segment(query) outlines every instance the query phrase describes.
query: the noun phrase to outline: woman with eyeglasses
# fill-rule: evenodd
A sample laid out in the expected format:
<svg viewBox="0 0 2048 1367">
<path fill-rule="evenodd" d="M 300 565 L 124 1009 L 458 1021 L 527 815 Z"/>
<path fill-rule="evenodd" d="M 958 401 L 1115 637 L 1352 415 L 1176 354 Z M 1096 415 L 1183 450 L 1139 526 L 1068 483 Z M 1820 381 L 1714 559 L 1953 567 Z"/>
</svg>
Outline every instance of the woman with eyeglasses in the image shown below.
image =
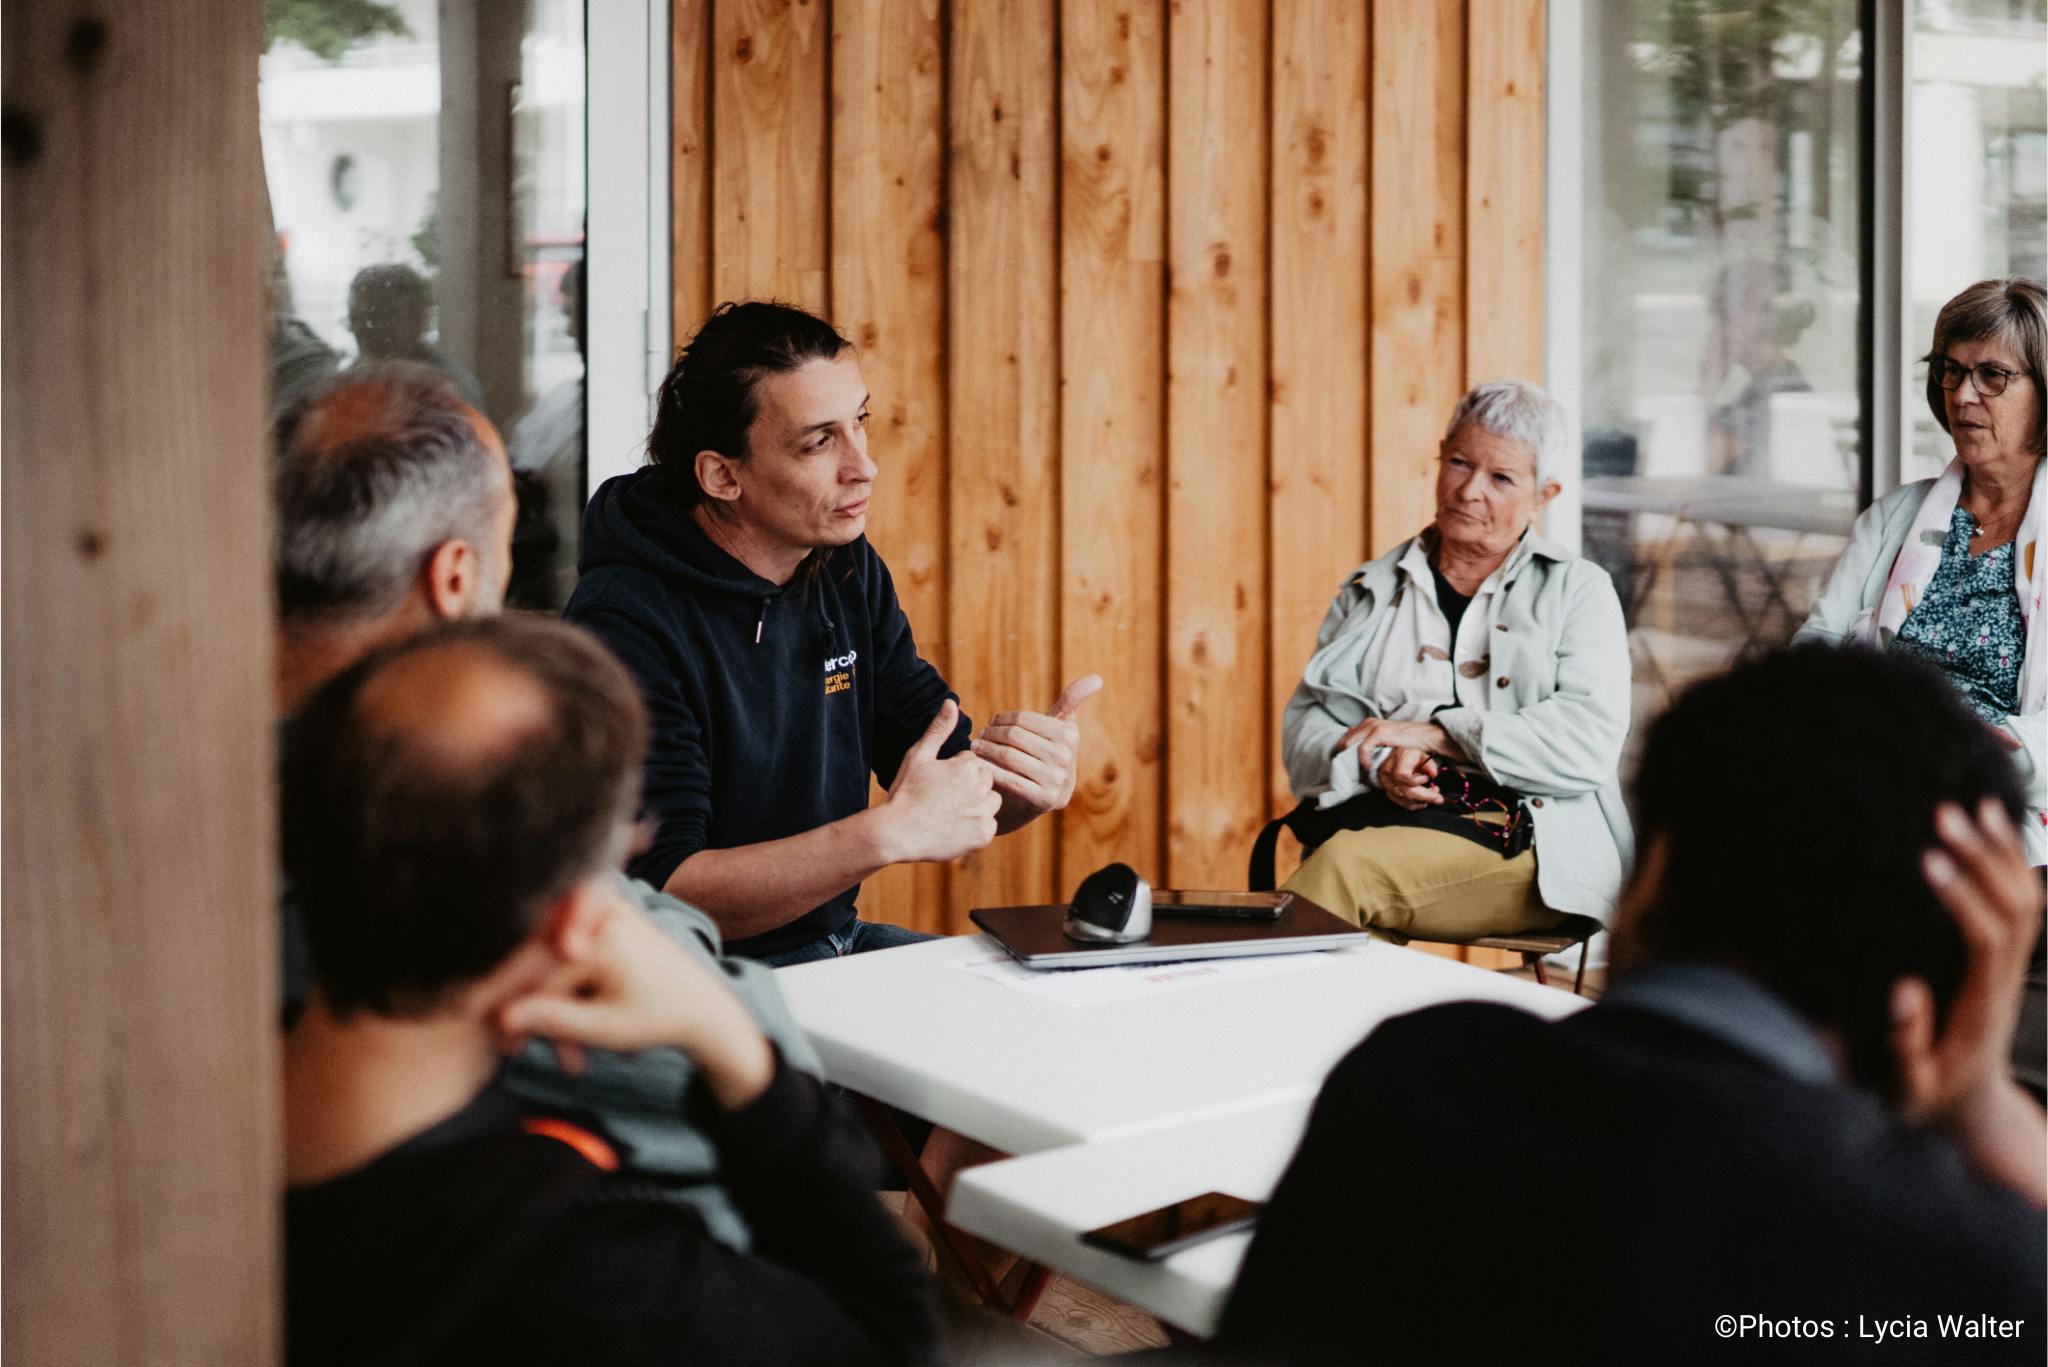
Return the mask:
<svg viewBox="0 0 2048 1367">
<path fill-rule="evenodd" d="M 2048 303 L 2038 280 L 2011 278 L 1977 282 L 1950 300 L 1936 318 L 1925 393 L 1936 420 L 1954 441 L 1956 454 L 1942 475 L 1898 488 L 1865 511 L 1800 637 L 1853 641 L 1930 660 L 1941 669 L 2012 755 L 2030 803 L 2022 829 L 2027 858 L 2034 867 L 2048 863 L 2048 632 L 2041 612 L 2048 569 L 2041 543 L 2048 507 L 2044 458 L 2044 349 L 2048 349 Z M 2013 1052 L 2013 1074 L 2040 1096 L 2048 1088 L 2048 944 L 2036 941 Z"/>
<path fill-rule="evenodd" d="M 1283 720 L 1283 751 L 1292 789 L 1302 803 L 1284 822 L 1303 842 L 1306 858 L 1286 887 L 1391 940 L 1459 941 L 1555 928 L 1568 913 L 1608 919 L 1629 858 L 1631 837 L 1616 770 L 1630 719 L 1630 665 L 1622 609 L 1607 573 L 1531 529 L 1535 516 L 1562 488 L 1549 472 L 1568 441 L 1568 424 L 1557 401 L 1533 384 L 1507 380 L 1478 386 L 1459 400 L 1440 446 L 1433 525 L 1353 574 L 1337 594 Z M 1271 874 L 1255 852 L 1254 884 Z"/>
<path fill-rule="evenodd" d="M 2044 814 L 2043 786 L 2048 774 L 2048 648 L 2044 648 L 2042 531 L 2048 508 L 2044 491 L 2044 346 L 2048 346 L 2048 310 L 2040 281 L 2014 278 L 1977 282 L 1950 300 L 1936 318 L 1925 393 L 1936 420 L 1954 441 L 1955 456 L 1941 476 L 1900 487 L 1865 511 L 1800 636 L 1851 641 L 1922 657 L 1940 667 L 2013 755 L 2033 805 L 2024 835 L 2031 864 L 2048 864 L 2048 814 Z"/>
</svg>

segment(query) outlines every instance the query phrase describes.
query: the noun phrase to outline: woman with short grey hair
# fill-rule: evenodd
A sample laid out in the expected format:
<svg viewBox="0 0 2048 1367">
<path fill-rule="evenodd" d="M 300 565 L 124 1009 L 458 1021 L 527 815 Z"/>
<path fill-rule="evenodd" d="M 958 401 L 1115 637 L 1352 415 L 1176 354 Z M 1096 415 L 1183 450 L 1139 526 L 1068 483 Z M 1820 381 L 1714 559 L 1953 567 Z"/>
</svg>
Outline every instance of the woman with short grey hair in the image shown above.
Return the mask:
<svg viewBox="0 0 2048 1367">
<path fill-rule="evenodd" d="M 1630 666 L 1620 602 L 1603 570 L 1532 531 L 1533 518 L 1562 488 L 1553 474 L 1570 429 L 1555 399 L 1526 381 L 1478 385 L 1458 402 L 1441 443 L 1433 525 L 1351 575 L 1332 604 L 1301 682 L 1284 712 L 1283 749 L 1291 786 L 1303 804 L 1286 820 L 1304 844 L 1304 862 L 1286 887 L 1389 939 L 1456 941 L 1554 928 L 1570 913 L 1608 920 L 1630 856 L 1631 839 L 1616 770 L 1630 719 Z"/>
</svg>

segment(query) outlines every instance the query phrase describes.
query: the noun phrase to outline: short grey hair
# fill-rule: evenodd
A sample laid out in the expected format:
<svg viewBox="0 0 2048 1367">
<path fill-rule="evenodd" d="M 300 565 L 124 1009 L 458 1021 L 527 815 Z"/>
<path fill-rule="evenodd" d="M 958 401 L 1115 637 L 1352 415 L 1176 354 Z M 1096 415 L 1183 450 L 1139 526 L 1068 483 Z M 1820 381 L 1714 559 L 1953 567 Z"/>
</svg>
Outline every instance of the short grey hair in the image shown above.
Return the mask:
<svg viewBox="0 0 2048 1367">
<path fill-rule="evenodd" d="M 486 442 L 487 422 L 431 367 L 389 362 L 356 368 L 339 375 L 280 421 L 276 469 L 275 567 L 280 617 L 290 620 L 372 618 L 399 606 L 434 550 L 451 539 L 467 540 L 487 563 L 504 552 L 493 543 L 493 513 L 509 492 L 509 471 Z"/>
<path fill-rule="evenodd" d="M 2023 276 L 1983 280 L 1970 286 L 1947 302 L 1937 316 L 1932 347 L 1925 360 L 1931 362 L 1943 357 L 1949 347 L 1959 343 L 1990 340 L 2008 343 L 2018 352 L 2021 365 L 2033 381 L 2037 394 L 2048 394 L 2048 362 L 2044 362 L 2044 352 L 2048 352 L 2048 295 L 2041 282 Z M 1950 427 L 1938 369 L 1930 365 L 1924 393 L 1937 422 L 1945 433 Z M 2042 405 L 2037 407 L 2032 449 L 2039 454 L 2044 448 Z"/>
<path fill-rule="evenodd" d="M 1555 479 L 1569 436 L 1569 425 L 1563 406 L 1542 388 L 1524 380 L 1503 380 L 1476 385 L 1459 400 L 1444 433 L 1447 441 L 1467 422 L 1499 438 L 1519 441 L 1533 454 L 1538 486 Z"/>
</svg>

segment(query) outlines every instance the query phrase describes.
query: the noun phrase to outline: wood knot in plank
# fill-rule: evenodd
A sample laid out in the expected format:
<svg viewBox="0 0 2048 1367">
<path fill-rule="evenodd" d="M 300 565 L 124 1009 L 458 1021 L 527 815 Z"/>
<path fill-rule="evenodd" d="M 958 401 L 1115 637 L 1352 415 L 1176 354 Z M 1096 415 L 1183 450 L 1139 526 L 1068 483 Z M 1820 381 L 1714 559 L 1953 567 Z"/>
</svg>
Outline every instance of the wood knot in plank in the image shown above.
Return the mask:
<svg viewBox="0 0 2048 1367">
<path fill-rule="evenodd" d="M 104 21 L 96 17 L 86 17 L 74 21 L 66 31 L 63 54 L 66 64 L 80 76 L 91 76 L 102 65 L 108 42 L 107 26 Z"/>
<path fill-rule="evenodd" d="M 8 102 L 0 111 L 0 153 L 9 167 L 23 167 L 34 163 L 40 159 L 45 147 L 44 121 L 42 116 Z"/>
</svg>

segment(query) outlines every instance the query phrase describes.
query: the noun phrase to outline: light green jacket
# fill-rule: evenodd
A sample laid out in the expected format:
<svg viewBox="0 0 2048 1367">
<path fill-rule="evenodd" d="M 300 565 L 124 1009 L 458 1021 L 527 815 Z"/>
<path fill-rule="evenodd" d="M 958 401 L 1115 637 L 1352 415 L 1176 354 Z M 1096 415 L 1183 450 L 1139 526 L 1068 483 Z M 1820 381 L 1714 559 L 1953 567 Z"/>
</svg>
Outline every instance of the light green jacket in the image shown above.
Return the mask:
<svg viewBox="0 0 2048 1367">
<path fill-rule="evenodd" d="M 698 1208 L 715 1238 L 744 1251 L 750 1244 L 749 1228 L 724 1187 L 716 1147 L 700 1123 L 713 1105 L 699 1082 L 697 1065 L 678 1049 L 656 1048 L 629 1055 L 589 1048 L 584 1072 L 572 1075 L 561 1070 L 550 1045 L 537 1041 L 506 1065 L 505 1081 L 513 1092 L 543 1107 L 584 1113 L 600 1121 L 605 1132 L 627 1146 L 629 1167 L 675 1184 L 674 1195 Z M 765 964 L 724 955 L 720 930 L 708 915 L 638 880 L 622 880 L 629 894 L 666 933 L 722 975 L 790 1066 L 821 1076 L 823 1068 L 813 1048 L 789 1010 L 772 971 Z"/>
<path fill-rule="evenodd" d="M 1539 896 L 1552 909 L 1609 922 L 1634 845 L 1616 774 L 1631 715 L 1631 666 L 1622 611 L 1610 579 L 1599 567 L 1532 533 L 1526 534 L 1499 571 L 1483 685 L 1493 689 L 1486 709 L 1454 705 L 1434 718 L 1494 781 L 1525 795 L 1534 824 Z M 1409 542 L 1357 570 L 1335 597 L 1318 634 L 1317 647 L 1283 715 L 1283 759 L 1296 797 L 1349 797 L 1366 786 L 1355 766 L 1332 766 L 1332 752 L 1348 727 L 1380 712 L 1358 674 L 1390 612 L 1401 579 L 1397 569 Z"/>
</svg>

